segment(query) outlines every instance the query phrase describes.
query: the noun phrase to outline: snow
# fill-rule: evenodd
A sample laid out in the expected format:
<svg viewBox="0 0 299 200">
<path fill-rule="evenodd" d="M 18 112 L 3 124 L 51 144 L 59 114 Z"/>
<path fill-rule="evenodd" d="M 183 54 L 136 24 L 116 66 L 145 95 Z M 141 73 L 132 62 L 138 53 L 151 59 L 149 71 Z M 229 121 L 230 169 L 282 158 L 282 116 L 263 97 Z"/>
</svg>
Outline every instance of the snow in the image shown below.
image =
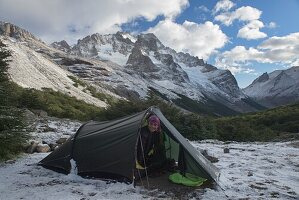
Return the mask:
<svg viewBox="0 0 299 200">
<path fill-rule="evenodd" d="M 236 199 L 299 199 L 299 141 L 272 143 L 238 143 L 234 142 L 228 143 L 217 141 L 206 140 L 207 141 L 196 141 L 190 142 L 197 150 L 206 149 L 209 155 L 219 158 L 219 162 L 214 164 L 220 169 L 219 187 L 215 189 L 204 189 L 204 192 L 197 192 L 196 188 L 192 194 L 193 199 L 215 200 Z M 91 200 L 102 199 L 166 199 L 164 198 L 174 199 L 174 197 L 159 189 L 149 190 L 140 186 L 134 187 L 125 183 L 111 182 L 107 182 L 96 179 L 85 179 L 77 175 L 76 170 L 76 163 L 72 159 L 72 173 L 66 175 L 55 172 L 37 165 L 37 163 L 50 153 L 35 153 L 33 154 L 24 154 L 16 160 L 0 163 L 0 199 L 10 200 L 21 199 L 42 199 L 46 200 L 55 199 L 64 199 L 68 200 L 79 199 L 87 199 Z M 38 140 L 43 139 L 52 142 L 62 135 L 73 135 L 82 122 L 78 122 L 62 119 L 51 118 L 46 120 L 39 120 L 35 134 Z M 223 153 L 223 148 L 229 148 L 229 153 Z M 49 132 L 43 129 L 50 126 Z"/>
<path fill-rule="evenodd" d="M 102 44 L 97 47 L 98 51 L 98 57 L 103 60 L 109 60 L 115 62 L 115 63 L 120 65 L 123 66 L 125 65 L 128 59 L 129 55 L 125 55 L 118 52 L 115 52 L 113 49 L 112 44 L 106 43 L 108 44 Z"/>
<path fill-rule="evenodd" d="M 193 144 L 197 149 L 202 148 L 207 149 L 209 154 L 219 158 L 219 162 L 214 164 L 221 170 L 221 174 L 219 182 L 227 196 L 232 199 L 242 198 L 257 199 L 269 199 L 273 198 L 278 199 L 299 199 L 299 141 L 279 143 L 231 143 L 227 144 L 222 142 L 206 142 L 193 142 Z M 217 192 L 208 189 L 204 195 L 204 199 L 209 199 L 210 196 L 217 195 Z M 230 153 L 223 153 L 223 148 L 230 148 Z M 291 145 L 296 143 L 295 147 Z"/>
<path fill-rule="evenodd" d="M 192 67 L 188 67 L 183 63 L 179 63 L 179 64 L 182 68 L 187 74 L 189 78 L 190 81 L 194 83 L 197 83 L 203 86 L 207 85 L 208 83 L 209 85 L 209 82 L 206 75 L 203 74 L 200 69 L 202 68 L 200 66 Z"/>
<path fill-rule="evenodd" d="M 263 82 L 258 82 L 247 87 L 243 90 L 248 96 L 253 97 L 257 99 L 261 99 L 267 97 L 284 97 L 296 94 L 296 91 L 298 91 L 296 87 L 299 83 L 299 70 L 298 72 L 299 67 L 294 67 L 284 70 L 277 70 L 272 72 L 267 75 L 269 75 L 269 79 L 267 81 Z M 279 75 L 282 71 L 284 74 L 279 81 L 276 79 Z"/>
<path fill-rule="evenodd" d="M 138 40 L 133 36 L 128 33 L 122 33 L 122 35 L 124 39 L 128 38 L 129 39 L 134 43 Z"/>
<path fill-rule="evenodd" d="M 176 85 L 172 82 L 168 80 L 155 80 L 154 82 L 158 85 L 168 89 L 173 90 L 178 86 Z"/>
<path fill-rule="evenodd" d="M 9 40 L 4 38 L 4 42 L 12 54 L 12 60 L 9 64 L 9 69 L 8 71 L 12 80 L 19 85 L 26 88 L 33 88 L 39 90 L 43 88 L 50 88 L 55 91 L 59 91 L 65 94 L 76 97 L 77 99 L 82 100 L 88 103 L 93 104 L 99 107 L 105 107 L 108 105 L 106 103 L 84 92 L 78 88 L 73 85 L 75 83 L 67 76 L 72 76 L 73 74 L 61 68 L 50 60 L 44 57 L 40 54 L 29 48 L 19 43 L 14 43 Z"/>
</svg>

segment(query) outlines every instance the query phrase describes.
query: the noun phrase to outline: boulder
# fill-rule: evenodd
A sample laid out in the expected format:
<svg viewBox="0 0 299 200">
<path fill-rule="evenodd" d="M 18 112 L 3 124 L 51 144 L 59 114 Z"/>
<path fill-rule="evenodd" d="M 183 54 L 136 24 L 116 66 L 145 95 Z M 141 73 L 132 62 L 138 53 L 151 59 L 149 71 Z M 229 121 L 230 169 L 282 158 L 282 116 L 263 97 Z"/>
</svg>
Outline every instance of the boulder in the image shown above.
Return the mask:
<svg viewBox="0 0 299 200">
<path fill-rule="evenodd" d="M 58 144 L 62 144 L 67 141 L 68 137 L 69 136 L 63 136 L 55 142 Z"/>
<path fill-rule="evenodd" d="M 44 144 L 38 144 L 36 148 L 36 151 L 39 153 L 45 153 L 50 151 L 52 149 L 48 146 L 50 145 Z"/>
<path fill-rule="evenodd" d="M 34 141 L 31 141 L 30 145 L 29 146 L 26 150 L 26 152 L 31 154 L 35 152 L 37 148 L 38 142 Z"/>
<path fill-rule="evenodd" d="M 52 152 L 53 151 L 57 148 L 56 147 L 60 146 L 57 144 L 50 143 L 49 146 Z"/>
<path fill-rule="evenodd" d="M 36 115 L 39 117 L 42 117 L 43 118 L 48 116 L 47 112 L 42 110 L 32 109 L 31 111 Z"/>
</svg>

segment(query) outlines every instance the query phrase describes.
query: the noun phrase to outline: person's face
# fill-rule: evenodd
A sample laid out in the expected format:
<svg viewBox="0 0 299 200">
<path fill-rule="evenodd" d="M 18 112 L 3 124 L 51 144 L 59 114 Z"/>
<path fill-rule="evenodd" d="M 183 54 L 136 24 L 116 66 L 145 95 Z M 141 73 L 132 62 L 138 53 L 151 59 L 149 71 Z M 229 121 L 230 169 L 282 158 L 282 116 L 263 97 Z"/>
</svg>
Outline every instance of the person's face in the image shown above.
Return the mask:
<svg viewBox="0 0 299 200">
<path fill-rule="evenodd" d="M 159 125 L 158 123 L 149 123 L 148 127 L 149 127 L 150 132 L 152 133 L 156 131 L 158 131 Z"/>
</svg>

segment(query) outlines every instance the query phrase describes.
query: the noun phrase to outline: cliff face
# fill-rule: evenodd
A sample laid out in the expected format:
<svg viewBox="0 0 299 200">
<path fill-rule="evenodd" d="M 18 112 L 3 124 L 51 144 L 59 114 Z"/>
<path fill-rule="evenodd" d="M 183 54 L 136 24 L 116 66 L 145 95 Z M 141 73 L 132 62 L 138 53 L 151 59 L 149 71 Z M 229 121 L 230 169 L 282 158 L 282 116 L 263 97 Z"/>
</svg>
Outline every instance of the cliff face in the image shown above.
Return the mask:
<svg viewBox="0 0 299 200">
<path fill-rule="evenodd" d="M 254 99 L 261 104 L 267 107 L 273 107 L 286 104 L 293 103 L 299 101 L 299 65 L 285 70 L 278 70 L 268 74 L 265 73 L 259 77 L 251 84 L 243 90 L 246 94 Z"/>
</svg>

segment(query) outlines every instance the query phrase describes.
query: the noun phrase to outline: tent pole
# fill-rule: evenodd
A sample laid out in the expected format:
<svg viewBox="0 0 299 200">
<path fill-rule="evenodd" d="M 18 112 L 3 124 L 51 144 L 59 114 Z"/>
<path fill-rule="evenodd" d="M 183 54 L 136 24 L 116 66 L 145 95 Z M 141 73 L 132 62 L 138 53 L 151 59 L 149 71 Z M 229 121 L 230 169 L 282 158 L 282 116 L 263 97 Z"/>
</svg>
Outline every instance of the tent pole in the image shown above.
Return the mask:
<svg viewBox="0 0 299 200">
<path fill-rule="evenodd" d="M 148 177 L 147 168 L 145 160 L 144 151 L 143 145 L 141 139 L 141 134 L 139 134 L 139 139 L 141 146 L 142 151 L 143 161 L 144 162 L 143 165 L 144 163 L 146 177 L 147 183 L 148 189 L 149 187 L 149 182 Z M 139 169 L 138 170 L 139 172 Z"/>
</svg>

